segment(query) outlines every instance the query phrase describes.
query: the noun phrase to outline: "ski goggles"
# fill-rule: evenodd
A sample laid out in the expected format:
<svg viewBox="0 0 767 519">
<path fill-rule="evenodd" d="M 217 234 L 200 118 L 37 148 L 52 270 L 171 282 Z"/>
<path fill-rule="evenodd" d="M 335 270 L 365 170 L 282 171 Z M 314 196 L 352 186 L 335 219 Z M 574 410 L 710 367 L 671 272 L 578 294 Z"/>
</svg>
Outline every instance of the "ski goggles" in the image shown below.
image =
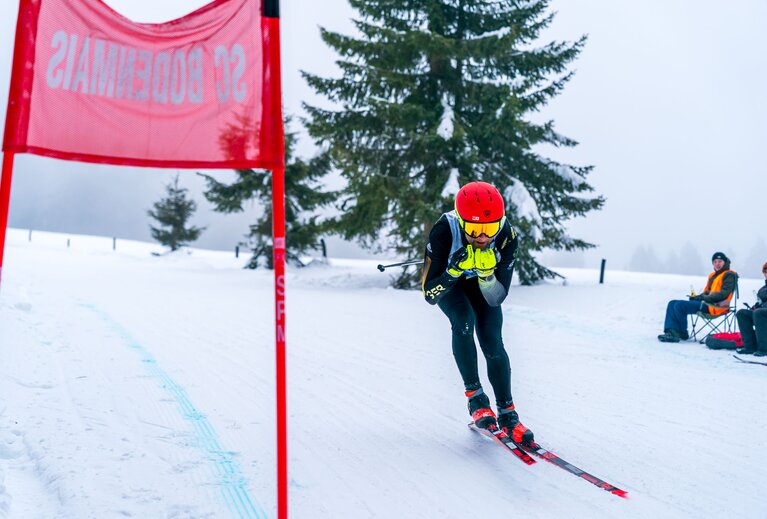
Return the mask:
<svg viewBox="0 0 767 519">
<path fill-rule="evenodd" d="M 477 223 L 479 222 L 467 222 L 461 219 L 460 220 L 461 226 L 465 233 L 473 238 L 476 238 L 483 234 L 491 238 L 495 236 L 500 230 L 502 221 L 500 220 L 493 222 Z"/>
</svg>

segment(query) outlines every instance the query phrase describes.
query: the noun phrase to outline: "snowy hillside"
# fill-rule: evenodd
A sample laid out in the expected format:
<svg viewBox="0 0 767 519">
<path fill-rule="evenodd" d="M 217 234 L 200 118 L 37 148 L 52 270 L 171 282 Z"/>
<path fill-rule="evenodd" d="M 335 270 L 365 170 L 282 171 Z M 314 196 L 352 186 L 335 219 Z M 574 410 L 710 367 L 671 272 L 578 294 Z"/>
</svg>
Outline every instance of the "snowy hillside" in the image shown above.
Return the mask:
<svg viewBox="0 0 767 519">
<path fill-rule="evenodd" d="M 609 271 L 602 286 L 595 270 L 563 270 L 569 282 L 514 288 L 504 306 L 504 339 L 512 361 L 514 397 L 522 418 L 542 443 L 569 461 L 630 492 L 627 500 L 615 497 L 544 462 L 528 467 L 469 429 L 461 381 L 451 355 L 449 323 L 439 310 L 426 304 L 419 293 L 386 288 L 388 275 L 377 272 L 375 262 L 336 260 L 329 265 L 288 271 L 288 344 L 290 517 L 300 518 L 464 518 L 468 517 L 583 518 L 767 518 L 767 411 L 767 367 L 736 363 L 727 352 L 711 351 L 696 343 L 664 344 L 657 342 L 666 301 L 703 285 L 704 278 Z M 156 245 L 121 241 L 113 252 L 111 239 L 74 236 L 68 249 L 63 235 L 9 231 L 0 303 L 0 518 L 223 518 L 276 516 L 272 272 L 242 270 L 246 258 L 203 250 L 155 257 Z M 751 303 L 760 280 L 741 279 L 741 299 Z"/>
</svg>

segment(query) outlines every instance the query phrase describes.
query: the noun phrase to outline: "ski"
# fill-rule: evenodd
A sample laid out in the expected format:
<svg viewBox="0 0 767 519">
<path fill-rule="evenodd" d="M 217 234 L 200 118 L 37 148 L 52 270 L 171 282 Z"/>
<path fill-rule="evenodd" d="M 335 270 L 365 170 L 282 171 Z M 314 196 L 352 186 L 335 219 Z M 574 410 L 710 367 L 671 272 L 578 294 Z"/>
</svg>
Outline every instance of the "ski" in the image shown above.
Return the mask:
<svg viewBox="0 0 767 519">
<path fill-rule="evenodd" d="M 736 355 L 731 355 L 737 360 L 743 363 L 755 364 L 760 365 L 767 366 L 767 362 L 754 361 L 741 358 Z"/>
<path fill-rule="evenodd" d="M 506 433 L 499 429 L 492 431 L 482 428 L 476 426 L 474 422 L 469 422 L 468 427 L 482 435 L 491 439 L 515 455 L 519 460 L 528 465 L 532 465 L 536 463 L 535 459 L 515 444 L 512 440 Z"/>
<path fill-rule="evenodd" d="M 598 487 L 622 498 L 627 498 L 629 493 L 614 486 L 571 464 L 555 454 L 543 448 L 535 442 L 526 444 L 516 443 L 517 447 L 527 452 L 531 453 L 576 476 L 581 478 Z"/>
</svg>

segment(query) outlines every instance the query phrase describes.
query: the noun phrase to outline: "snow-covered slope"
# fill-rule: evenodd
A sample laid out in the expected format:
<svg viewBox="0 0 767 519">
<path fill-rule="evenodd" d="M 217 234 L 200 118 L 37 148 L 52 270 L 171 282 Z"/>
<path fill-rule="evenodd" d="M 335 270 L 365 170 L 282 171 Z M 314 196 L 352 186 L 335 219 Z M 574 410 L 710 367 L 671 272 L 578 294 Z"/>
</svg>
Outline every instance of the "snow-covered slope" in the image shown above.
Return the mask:
<svg viewBox="0 0 767 519">
<path fill-rule="evenodd" d="M 593 270 L 564 270 L 569 282 L 514 288 L 504 308 L 504 339 L 512 361 L 514 397 L 524 422 L 534 430 L 540 442 L 573 463 L 629 491 L 629 500 L 620 499 L 543 462 L 529 468 L 469 429 L 463 389 L 451 355 L 449 324 L 439 310 L 424 303 L 419 293 L 392 290 L 373 262 L 337 260 L 288 272 L 288 340 L 290 516 L 300 518 L 461 518 L 470 517 L 767 518 L 767 498 L 762 487 L 767 478 L 767 368 L 736 363 L 727 352 L 714 352 L 697 343 L 663 344 L 657 342 L 666 301 L 703 284 L 701 278 L 608 271 L 604 286 Z M 65 236 L 36 233 L 30 243 L 25 232 L 12 230 L 8 237 L 0 309 L 0 518 L 135 518 L 276 517 L 272 272 L 242 270 L 244 259 L 225 253 L 198 250 L 155 258 L 152 244 L 120 242 L 113 252 L 111 239 L 74 236 L 68 249 Z M 740 294 L 749 303 L 759 280 L 743 279 Z"/>
</svg>

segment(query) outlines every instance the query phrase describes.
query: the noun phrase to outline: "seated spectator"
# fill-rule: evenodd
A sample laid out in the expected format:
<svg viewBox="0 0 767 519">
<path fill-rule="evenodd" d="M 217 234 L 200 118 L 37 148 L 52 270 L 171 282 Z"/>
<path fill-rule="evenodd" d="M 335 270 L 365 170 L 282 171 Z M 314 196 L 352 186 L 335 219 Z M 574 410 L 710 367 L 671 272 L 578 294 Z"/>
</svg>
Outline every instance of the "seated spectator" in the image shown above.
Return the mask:
<svg viewBox="0 0 767 519">
<path fill-rule="evenodd" d="M 737 351 L 742 354 L 753 354 L 756 356 L 767 356 L 767 262 L 762 266 L 762 272 L 765 278 L 765 285 L 761 287 L 757 293 L 757 303 L 747 309 L 742 309 L 735 313 L 743 342 L 743 348 Z"/>
<path fill-rule="evenodd" d="M 735 271 L 730 270 L 730 261 L 723 252 L 717 252 L 712 255 L 713 272 L 709 274 L 707 283 L 703 293 L 697 295 L 693 294 L 688 296 L 688 300 L 673 300 L 668 303 L 664 323 L 664 333 L 657 337 L 662 342 L 677 342 L 690 339 L 687 329 L 688 315 L 703 311 L 715 316 L 725 314 L 729 309 L 729 305 L 736 287 L 738 276 Z"/>
</svg>

